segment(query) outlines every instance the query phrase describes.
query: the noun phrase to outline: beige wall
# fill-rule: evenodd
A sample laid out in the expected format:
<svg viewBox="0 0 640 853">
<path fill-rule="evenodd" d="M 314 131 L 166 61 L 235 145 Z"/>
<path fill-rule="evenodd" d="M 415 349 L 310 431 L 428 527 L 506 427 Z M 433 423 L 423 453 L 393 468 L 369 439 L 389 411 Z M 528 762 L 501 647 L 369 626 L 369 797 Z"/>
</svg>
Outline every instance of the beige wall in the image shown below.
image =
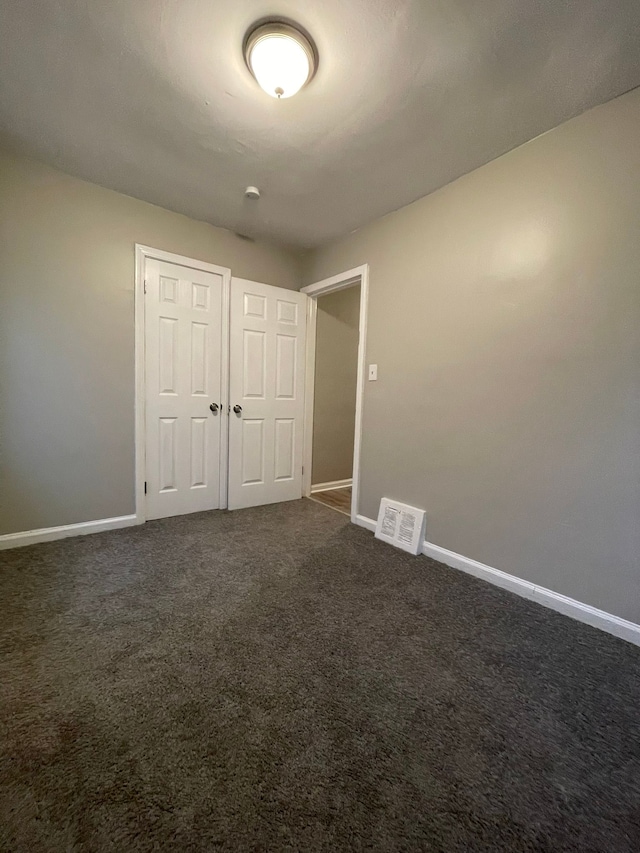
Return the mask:
<svg viewBox="0 0 640 853">
<path fill-rule="evenodd" d="M 359 336 L 359 317 L 360 285 L 319 297 L 317 301 L 317 329 L 314 397 L 312 484 L 319 484 L 352 478 L 353 454 L 355 423 L 355 407 L 357 376 L 357 359 Z"/>
<path fill-rule="evenodd" d="M 230 233 L 68 176 L 32 160 L 0 152 L 0 534 L 123 515 L 134 512 L 134 246 L 136 242 L 232 268 L 234 275 L 285 287 L 299 287 L 299 257 L 285 250 L 243 240 Z"/>
<path fill-rule="evenodd" d="M 370 263 L 368 362 L 378 362 L 378 382 L 365 385 L 361 513 L 374 519 L 383 495 L 427 509 L 427 538 L 436 544 L 640 623 L 640 90 L 636 90 L 575 119 L 406 208 L 312 254 L 305 278 L 309 283 L 364 263 Z"/>
</svg>

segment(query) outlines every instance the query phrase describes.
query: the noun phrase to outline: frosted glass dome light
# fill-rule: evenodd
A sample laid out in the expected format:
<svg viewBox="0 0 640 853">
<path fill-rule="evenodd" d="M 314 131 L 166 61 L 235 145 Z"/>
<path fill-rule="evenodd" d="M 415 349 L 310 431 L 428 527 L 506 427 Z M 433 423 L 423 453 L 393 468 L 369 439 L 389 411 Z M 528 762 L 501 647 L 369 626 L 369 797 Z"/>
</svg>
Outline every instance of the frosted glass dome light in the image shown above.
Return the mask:
<svg viewBox="0 0 640 853">
<path fill-rule="evenodd" d="M 311 78 L 315 71 L 316 61 L 315 52 L 308 38 L 292 26 L 279 23 L 272 23 L 259 26 L 249 34 L 245 44 L 245 59 L 250 70 L 260 86 L 266 93 L 275 98 L 288 98 L 296 94 Z"/>
</svg>

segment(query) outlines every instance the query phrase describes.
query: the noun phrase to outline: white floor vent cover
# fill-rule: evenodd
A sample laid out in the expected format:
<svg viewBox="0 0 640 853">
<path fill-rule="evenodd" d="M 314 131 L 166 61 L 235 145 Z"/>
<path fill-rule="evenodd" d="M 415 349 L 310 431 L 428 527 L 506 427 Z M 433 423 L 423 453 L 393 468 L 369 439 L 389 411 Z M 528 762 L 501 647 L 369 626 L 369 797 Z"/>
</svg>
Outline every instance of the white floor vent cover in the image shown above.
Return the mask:
<svg viewBox="0 0 640 853">
<path fill-rule="evenodd" d="M 416 555 L 421 552 L 425 534 L 426 512 L 423 510 L 383 498 L 380 505 L 375 534 L 376 538 Z"/>
</svg>

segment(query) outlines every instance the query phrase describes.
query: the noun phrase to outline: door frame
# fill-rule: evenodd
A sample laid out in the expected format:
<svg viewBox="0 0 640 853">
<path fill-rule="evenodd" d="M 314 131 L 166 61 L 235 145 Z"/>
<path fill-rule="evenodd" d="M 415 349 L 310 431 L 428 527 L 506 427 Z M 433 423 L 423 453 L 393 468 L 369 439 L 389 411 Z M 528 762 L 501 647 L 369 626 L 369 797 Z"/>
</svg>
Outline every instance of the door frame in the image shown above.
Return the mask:
<svg viewBox="0 0 640 853">
<path fill-rule="evenodd" d="M 311 491 L 314 397 L 316 346 L 317 298 L 321 296 L 360 284 L 359 333 L 357 369 L 357 379 L 351 512 L 351 523 L 357 523 L 357 519 L 360 489 L 364 383 L 366 374 L 366 351 L 369 289 L 369 264 L 365 264 L 302 288 L 300 292 L 307 294 L 310 298 L 308 303 L 307 316 L 306 371 L 303 459 L 303 496 L 310 497 Z"/>
<path fill-rule="evenodd" d="M 146 430 L 145 407 L 146 388 L 145 377 L 145 266 L 147 259 L 158 260 L 222 276 L 221 382 L 220 463 L 220 509 L 227 508 L 228 433 L 229 361 L 229 316 L 231 269 L 135 243 L 135 279 L 134 283 L 135 367 L 135 517 L 138 524 L 146 522 L 145 482 L 146 478 Z"/>
</svg>

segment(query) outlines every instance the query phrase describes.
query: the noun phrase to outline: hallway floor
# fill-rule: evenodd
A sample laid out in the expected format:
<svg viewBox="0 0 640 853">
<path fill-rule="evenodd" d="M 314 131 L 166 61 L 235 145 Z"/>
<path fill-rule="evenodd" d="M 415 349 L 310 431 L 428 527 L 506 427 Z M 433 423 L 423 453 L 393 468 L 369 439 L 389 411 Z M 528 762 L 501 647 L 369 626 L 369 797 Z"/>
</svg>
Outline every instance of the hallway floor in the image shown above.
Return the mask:
<svg viewBox="0 0 640 853">
<path fill-rule="evenodd" d="M 350 516 L 351 507 L 352 487 L 344 487 L 346 488 L 334 489 L 328 491 L 318 492 L 311 495 L 310 499 Z"/>
<path fill-rule="evenodd" d="M 397 551 L 317 502 L 303 500 L 235 512 L 205 513 L 153 521 L 142 526 L 17 549 L 0 553 L 0 708 L 0 850 L 15 853 L 183 851 L 385 851 L 439 851 L 446 853 L 561 851 L 636 853 L 640 846 L 640 649 L 433 561 Z"/>
</svg>

